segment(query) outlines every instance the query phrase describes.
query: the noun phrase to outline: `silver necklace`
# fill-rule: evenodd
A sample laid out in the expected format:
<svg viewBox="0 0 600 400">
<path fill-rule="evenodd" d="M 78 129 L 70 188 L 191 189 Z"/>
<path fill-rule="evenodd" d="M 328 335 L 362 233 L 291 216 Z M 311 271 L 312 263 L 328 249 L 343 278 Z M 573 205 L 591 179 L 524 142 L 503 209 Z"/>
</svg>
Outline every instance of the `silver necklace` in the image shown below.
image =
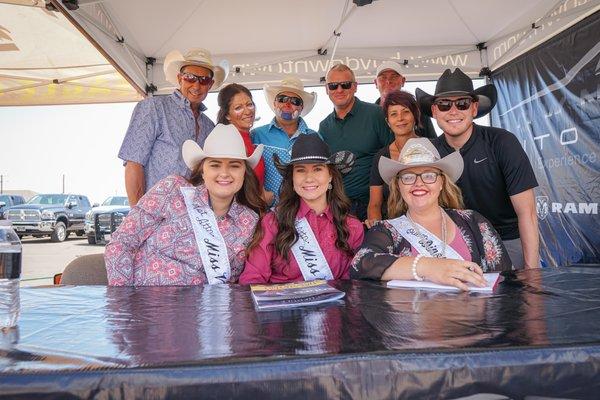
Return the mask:
<svg viewBox="0 0 600 400">
<path fill-rule="evenodd" d="M 445 213 L 440 206 L 441 217 L 442 223 L 441 221 L 442 245 L 442 252 L 437 254 L 432 248 L 429 242 L 425 238 L 418 227 L 418 226 L 410 216 L 409 212 L 406 213 L 407 217 L 413 228 L 416 232 L 419 238 L 419 242 L 423 245 L 429 254 L 434 257 L 441 258 L 446 258 L 446 222 Z"/>
</svg>

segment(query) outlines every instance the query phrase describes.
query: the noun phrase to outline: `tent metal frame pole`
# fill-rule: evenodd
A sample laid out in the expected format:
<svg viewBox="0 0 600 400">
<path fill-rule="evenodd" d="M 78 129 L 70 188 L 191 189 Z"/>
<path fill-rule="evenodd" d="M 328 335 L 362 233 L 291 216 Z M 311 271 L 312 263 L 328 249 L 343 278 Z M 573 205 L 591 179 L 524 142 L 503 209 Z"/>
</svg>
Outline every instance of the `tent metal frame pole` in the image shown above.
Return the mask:
<svg viewBox="0 0 600 400">
<path fill-rule="evenodd" d="M 146 97 L 146 93 L 112 57 L 111 55 L 102 48 L 99 44 L 79 23 L 63 6 L 59 0 L 50 0 L 51 2 L 68 20 L 109 62 L 142 97 Z"/>
</svg>

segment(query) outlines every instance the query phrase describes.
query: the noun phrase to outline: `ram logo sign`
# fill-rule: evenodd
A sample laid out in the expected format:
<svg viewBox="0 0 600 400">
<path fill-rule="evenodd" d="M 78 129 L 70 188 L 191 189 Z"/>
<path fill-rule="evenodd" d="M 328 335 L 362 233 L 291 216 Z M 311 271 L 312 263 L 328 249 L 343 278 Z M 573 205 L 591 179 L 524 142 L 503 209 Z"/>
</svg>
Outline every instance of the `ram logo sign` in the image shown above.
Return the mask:
<svg viewBox="0 0 600 400">
<path fill-rule="evenodd" d="M 563 203 L 559 202 L 554 202 L 550 203 L 547 196 L 536 196 L 536 212 L 539 219 L 544 220 L 550 213 L 573 214 L 577 214 L 598 215 L 598 203 L 583 203 L 567 202 Z"/>
<path fill-rule="evenodd" d="M 548 216 L 549 212 L 549 208 L 548 197 L 546 196 L 537 196 L 536 199 L 536 210 L 539 220 L 543 220 Z"/>
</svg>

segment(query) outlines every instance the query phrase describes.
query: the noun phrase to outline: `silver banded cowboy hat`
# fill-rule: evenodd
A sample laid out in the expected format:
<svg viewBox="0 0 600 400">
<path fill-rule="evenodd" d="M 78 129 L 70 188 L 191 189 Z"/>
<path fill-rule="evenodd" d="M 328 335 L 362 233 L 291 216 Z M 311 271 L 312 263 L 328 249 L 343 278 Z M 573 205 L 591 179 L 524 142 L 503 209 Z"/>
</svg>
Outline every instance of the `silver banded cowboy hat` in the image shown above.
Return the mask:
<svg viewBox="0 0 600 400">
<path fill-rule="evenodd" d="M 291 160 L 287 163 L 282 163 L 277 154 L 273 154 L 273 162 L 279 173 L 284 176 L 288 166 L 295 164 L 329 164 L 333 165 L 343 174 L 347 174 L 353 167 L 355 160 L 354 154 L 349 151 L 340 151 L 332 154 L 327 144 L 316 134 L 303 134 L 298 137 L 292 146 L 291 155 Z"/>
</svg>

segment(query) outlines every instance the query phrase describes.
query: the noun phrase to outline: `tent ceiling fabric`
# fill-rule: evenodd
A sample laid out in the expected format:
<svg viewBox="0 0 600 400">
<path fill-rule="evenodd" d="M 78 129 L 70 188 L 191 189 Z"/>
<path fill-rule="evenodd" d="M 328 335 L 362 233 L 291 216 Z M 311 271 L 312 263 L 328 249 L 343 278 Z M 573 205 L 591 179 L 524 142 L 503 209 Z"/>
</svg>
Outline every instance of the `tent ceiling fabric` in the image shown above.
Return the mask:
<svg viewBox="0 0 600 400">
<path fill-rule="evenodd" d="M 38 7 L 10 6 L 2 3 L 40 4 L 40 0 L 0 0 L 0 46 L 17 42 L 30 30 L 27 55 L 44 54 L 45 67 L 69 66 L 73 71 L 55 68 L 51 71 L 3 69 L 8 65 L 21 68 L 25 65 L 41 66 L 24 59 L 16 59 L 14 53 L 0 50 L 0 103 L 28 101 L 32 104 L 44 104 L 42 93 L 50 100 L 52 91 L 56 103 L 77 101 L 77 96 L 70 94 L 74 86 L 48 84 L 48 79 L 61 79 L 71 76 L 85 76 L 77 90 L 90 95 L 90 100 L 80 93 L 80 102 L 133 100 L 140 97 L 117 72 L 110 73 L 106 60 L 94 47 L 100 48 L 137 90 L 168 94 L 174 88 L 163 79 L 162 62 L 171 49 L 186 50 L 193 47 L 205 47 L 211 51 L 215 60 L 228 59 L 231 69 L 227 82 L 240 82 L 251 88 L 260 88 L 266 83 L 278 81 L 282 73 L 292 72 L 300 76 L 306 85 L 319 84 L 332 62 L 344 62 L 354 70 L 359 82 L 372 82 L 377 67 L 382 61 L 392 59 L 404 64 L 406 77 L 410 80 L 434 80 L 447 68 L 460 67 L 472 77 L 478 76 L 484 66 L 493 70 L 587 16 L 600 9 L 600 0 L 421 0 L 417 2 L 405 0 L 377 0 L 359 7 L 352 0 L 175 0 L 165 1 L 127 0 L 70 0 L 72 11 L 63 6 L 63 0 L 48 0 L 90 38 L 92 45 L 58 13 L 49 13 Z M 18 97 L 19 91 L 13 89 L 21 84 L 29 97 Z M 485 43 L 486 49 L 478 51 L 477 43 Z M 65 90 L 65 97 L 55 95 Z M 66 64 L 68 58 L 76 59 Z"/>
<path fill-rule="evenodd" d="M 61 13 L 48 11 L 43 7 L 44 1 L 26 0 L 0 1 L 0 106 L 94 103 L 108 102 L 139 101 L 142 97 L 68 20 Z"/>
<path fill-rule="evenodd" d="M 159 93 L 168 93 L 173 89 L 164 79 L 162 68 L 163 57 L 172 49 L 186 50 L 193 47 L 207 47 L 217 59 L 227 59 L 231 67 L 229 82 L 243 83 L 252 88 L 259 88 L 265 83 L 276 81 L 282 72 L 295 72 L 309 85 L 319 83 L 331 62 L 344 62 L 353 68 L 360 82 L 371 82 L 378 64 L 387 59 L 396 59 L 405 65 L 407 79 L 412 80 L 436 79 L 446 68 L 459 66 L 472 76 L 477 76 L 483 67 L 495 68 L 600 8 L 600 1 L 512 0 L 422 0 L 418 1 L 378 0 L 358 8 L 351 0 L 259 0 L 249 1 L 227 0 L 178 0 L 174 1 L 116 0 L 91 1 L 79 0 L 79 10 L 67 11 L 119 64 L 140 87 L 156 86 Z M 476 45 L 483 42 L 488 45 L 487 53 L 481 54 Z M 147 57 L 156 58 L 156 63 L 146 68 Z M 325 43 L 327 54 L 319 55 L 318 51 Z M 337 27 L 340 35 L 330 38 Z M 344 9 L 347 17 L 340 27 Z M 335 57 L 330 60 L 335 47 Z"/>
</svg>

